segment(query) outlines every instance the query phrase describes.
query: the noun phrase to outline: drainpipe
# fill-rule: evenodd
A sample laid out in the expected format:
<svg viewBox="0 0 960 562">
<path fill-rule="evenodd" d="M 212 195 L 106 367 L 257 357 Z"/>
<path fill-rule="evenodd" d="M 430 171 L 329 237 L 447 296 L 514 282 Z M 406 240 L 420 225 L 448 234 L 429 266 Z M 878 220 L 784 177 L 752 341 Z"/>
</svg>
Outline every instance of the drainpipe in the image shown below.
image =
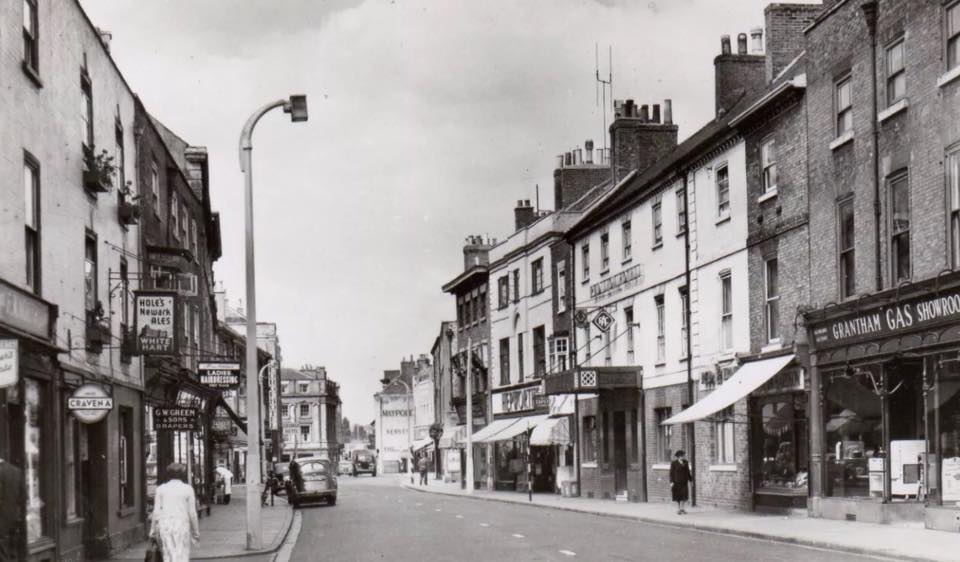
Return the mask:
<svg viewBox="0 0 960 562">
<path fill-rule="evenodd" d="M 881 259 L 881 210 L 878 143 L 879 139 L 879 129 L 877 119 L 878 109 L 877 60 L 877 36 L 876 31 L 878 6 L 876 0 L 869 0 L 860 5 L 870 37 L 871 79 L 871 88 L 873 104 L 870 118 L 872 134 L 871 138 L 873 157 L 873 198 L 875 249 L 875 290 L 880 291 L 883 287 Z"/>
<path fill-rule="evenodd" d="M 686 333 L 687 385 L 688 401 L 693 404 L 694 389 L 692 371 L 692 333 L 690 300 L 691 286 L 690 249 L 690 221 L 688 187 L 688 178 L 686 170 L 678 170 L 682 176 L 684 198 L 685 226 L 684 230 L 685 266 L 684 275 L 686 290 L 685 296 L 686 300 L 685 320 L 687 328 Z M 690 499 L 692 508 L 697 505 L 697 466 L 695 422 L 691 422 L 688 426 L 690 449 L 689 453 L 691 465 L 693 469 L 693 477 L 691 481 L 691 490 Z"/>
<path fill-rule="evenodd" d="M 575 321 L 577 300 L 575 293 L 577 285 L 576 278 L 576 244 L 571 242 L 569 257 L 570 270 L 567 276 L 568 286 L 570 290 L 566 292 L 568 300 L 566 310 L 569 320 L 571 343 L 567 350 L 573 350 L 571 365 L 574 372 L 574 377 L 579 377 L 578 372 L 579 368 L 577 340 L 577 327 Z M 572 438 L 574 442 L 574 462 L 576 486 L 575 497 L 581 497 L 581 454 L 579 396 L 575 391 L 574 398 L 573 433 Z"/>
</svg>

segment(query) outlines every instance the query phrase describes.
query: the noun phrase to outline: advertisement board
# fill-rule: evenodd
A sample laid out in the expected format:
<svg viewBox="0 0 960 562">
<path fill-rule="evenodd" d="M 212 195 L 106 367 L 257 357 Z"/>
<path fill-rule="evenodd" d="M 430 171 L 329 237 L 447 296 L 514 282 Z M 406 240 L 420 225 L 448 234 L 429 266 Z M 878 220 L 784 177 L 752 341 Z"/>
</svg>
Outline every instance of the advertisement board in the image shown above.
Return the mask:
<svg viewBox="0 0 960 562">
<path fill-rule="evenodd" d="M 141 354 L 147 356 L 168 356 L 177 354 L 176 319 L 176 294 L 168 291 L 141 291 L 135 293 L 135 303 L 137 334 L 137 345 Z"/>
<path fill-rule="evenodd" d="M 239 387 L 241 366 L 239 362 L 201 362 L 197 364 L 200 383 L 211 388 L 220 389 L 234 389 Z"/>
<path fill-rule="evenodd" d="M 379 447 L 381 455 L 384 460 L 395 460 L 408 455 L 411 439 L 410 431 L 411 421 L 410 402 L 409 395 L 404 394 L 400 395 L 381 395 L 380 399 L 381 441 Z"/>
<path fill-rule="evenodd" d="M 168 407 L 161 407 L 159 406 L 154 408 L 154 413 L 153 418 L 154 424 L 153 431 L 162 431 L 166 430 L 175 431 L 199 431 L 198 408 L 178 406 Z"/>
<path fill-rule="evenodd" d="M 13 339 L 4 339 L 0 341 L 0 388 L 10 387 L 16 385 L 18 381 L 19 365 L 19 354 L 18 341 Z"/>
</svg>

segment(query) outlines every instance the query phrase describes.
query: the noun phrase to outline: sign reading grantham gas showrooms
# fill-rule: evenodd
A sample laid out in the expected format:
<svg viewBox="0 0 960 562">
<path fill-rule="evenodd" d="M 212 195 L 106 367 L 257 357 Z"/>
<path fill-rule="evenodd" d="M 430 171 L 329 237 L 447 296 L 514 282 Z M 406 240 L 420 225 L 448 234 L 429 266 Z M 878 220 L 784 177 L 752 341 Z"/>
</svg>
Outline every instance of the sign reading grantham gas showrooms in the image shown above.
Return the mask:
<svg viewBox="0 0 960 562">
<path fill-rule="evenodd" d="M 878 309 L 851 317 L 830 321 L 814 329 L 814 339 L 817 345 L 826 346 L 836 345 L 856 340 L 889 335 L 904 331 L 921 329 L 945 320 L 953 320 L 960 319 L 960 289 L 953 289 L 933 296 L 926 296 L 882 307 Z"/>
<path fill-rule="evenodd" d="M 198 370 L 200 383 L 211 388 L 220 389 L 231 389 L 239 387 L 240 365 L 238 362 L 202 362 L 198 364 Z"/>
</svg>

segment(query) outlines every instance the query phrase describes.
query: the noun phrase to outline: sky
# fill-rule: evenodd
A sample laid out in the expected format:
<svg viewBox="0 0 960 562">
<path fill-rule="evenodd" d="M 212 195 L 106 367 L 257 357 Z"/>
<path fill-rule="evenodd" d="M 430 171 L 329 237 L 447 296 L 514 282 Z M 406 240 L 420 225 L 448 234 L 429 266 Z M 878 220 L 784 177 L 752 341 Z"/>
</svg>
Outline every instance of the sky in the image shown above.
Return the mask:
<svg viewBox="0 0 960 562">
<path fill-rule="evenodd" d="M 253 138 L 257 319 L 278 323 L 284 366 L 322 365 L 341 386 L 344 415 L 359 424 L 374 420 L 374 394 L 384 369 L 398 369 L 401 358 L 430 352 L 441 321 L 455 319 L 454 299 L 440 288 L 463 270 L 463 239 L 472 233 L 503 239 L 513 230 L 513 208 L 519 199 L 535 200 L 537 184 L 541 209 L 552 203 L 552 173 L 557 155 L 593 139 L 598 148 L 604 145 L 605 132 L 595 77 L 597 46 L 602 75 L 608 71 L 607 49 L 612 47 L 613 97 L 650 105 L 670 98 L 682 140 L 713 117 L 713 57 L 719 53 L 721 34 L 735 35 L 763 25 L 764 0 L 534 0 L 522 2 L 451 0 L 428 2 L 390 0 L 80 0 L 94 24 L 113 33 L 111 52 L 128 82 L 153 115 L 190 143 L 207 147 L 210 157 L 212 204 L 221 217 L 223 255 L 214 269 L 232 304 L 245 304 L 243 188 L 237 150 L 242 123 L 260 106 L 295 93 L 308 95 L 310 121 L 294 124 L 278 109 L 260 120 Z"/>
</svg>

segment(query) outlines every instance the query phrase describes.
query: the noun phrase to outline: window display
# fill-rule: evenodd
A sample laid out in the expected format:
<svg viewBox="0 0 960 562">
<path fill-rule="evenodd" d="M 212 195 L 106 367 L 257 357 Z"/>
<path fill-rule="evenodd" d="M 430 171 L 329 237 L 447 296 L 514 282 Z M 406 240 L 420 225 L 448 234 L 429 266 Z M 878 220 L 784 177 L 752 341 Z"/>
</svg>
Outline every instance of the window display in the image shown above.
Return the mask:
<svg viewBox="0 0 960 562">
<path fill-rule="evenodd" d="M 756 422 L 759 426 L 759 431 L 753 434 L 761 437 L 755 441 L 755 447 L 761 448 L 756 456 L 760 464 L 758 472 L 759 477 L 758 488 L 762 490 L 776 490 L 806 495 L 808 479 L 808 463 L 807 398 L 805 394 L 796 393 L 761 398 L 757 400 L 756 407 L 759 417 Z"/>
<path fill-rule="evenodd" d="M 26 498 L 26 530 L 28 543 L 36 541 L 45 535 L 46 510 L 45 501 L 46 492 L 42 476 L 42 434 L 40 414 L 40 410 L 44 401 L 44 389 L 39 382 L 29 379 L 24 379 L 24 455 Z"/>
<path fill-rule="evenodd" d="M 934 391 L 935 403 L 939 405 L 938 412 L 939 435 L 937 437 L 938 450 L 940 458 L 940 499 L 944 505 L 960 506 L 960 362 L 955 354 L 942 356 L 938 378 Z M 936 466 L 934 462 L 930 468 L 932 473 L 936 474 Z"/>
<path fill-rule="evenodd" d="M 875 486 L 871 486 L 871 459 L 883 458 L 886 454 L 883 446 L 882 431 L 881 401 L 878 391 L 881 387 L 881 369 L 878 364 L 864 367 L 845 369 L 827 373 L 824 379 L 824 413 L 826 448 L 825 455 L 827 468 L 826 495 L 833 497 L 865 497 L 882 495 L 882 479 L 879 495 Z"/>
</svg>

